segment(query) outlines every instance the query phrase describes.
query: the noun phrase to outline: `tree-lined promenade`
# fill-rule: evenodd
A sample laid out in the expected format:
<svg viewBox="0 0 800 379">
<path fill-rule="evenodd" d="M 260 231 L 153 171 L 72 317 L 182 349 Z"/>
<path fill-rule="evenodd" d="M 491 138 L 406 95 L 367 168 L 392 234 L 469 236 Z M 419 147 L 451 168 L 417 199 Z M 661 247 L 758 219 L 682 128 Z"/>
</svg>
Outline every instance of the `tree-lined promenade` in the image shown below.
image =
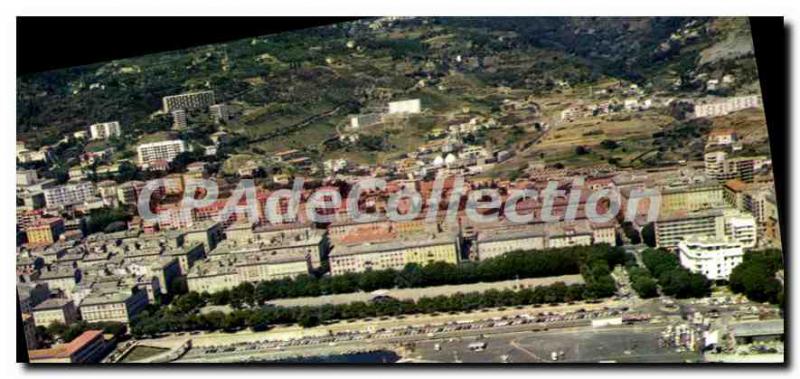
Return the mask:
<svg viewBox="0 0 800 379">
<path fill-rule="evenodd" d="M 132 333 L 137 336 L 155 335 L 167 332 L 198 330 L 236 330 L 247 327 L 257 330 L 265 330 L 273 325 L 288 324 L 311 326 L 338 320 L 426 313 L 470 311 L 482 308 L 554 303 L 603 298 L 613 295 L 616 287 L 610 275 L 611 267 L 624 262 L 625 253 L 622 249 L 603 244 L 537 251 L 516 251 L 483 262 L 455 265 L 443 263 L 435 263 L 422 267 L 410 264 L 400 271 L 386 270 L 347 275 L 345 279 L 304 277 L 291 280 L 261 282 L 257 284 L 245 283 L 230 290 L 212 294 L 191 292 L 177 297 L 170 306 L 143 311 L 131 324 Z M 334 305 L 287 307 L 263 306 L 266 301 L 276 298 L 287 298 L 323 294 L 323 288 L 336 289 L 344 293 L 397 287 L 408 288 L 522 278 L 574 274 L 579 272 L 584 276 L 585 284 L 568 285 L 561 283 L 517 290 L 488 290 L 483 292 L 459 293 L 448 296 L 425 297 L 414 300 L 401 300 L 390 298 L 381 298 L 374 301 Z M 226 313 L 219 311 L 201 313 L 199 309 L 209 304 L 232 306 L 233 311 Z"/>
<path fill-rule="evenodd" d="M 462 284 L 577 274 L 582 273 L 593 297 L 610 296 L 609 289 L 613 292 L 613 282 L 602 279 L 607 273 L 593 270 L 597 260 L 618 263 L 624 259 L 624 252 L 620 249 L 604 244 L 585 246 L 509 253 L 486 261 L 455 264 L 436 262 L 423 266 L 408 263 L 402 270 L 379 270 L 320 277 L 305 275 L 292 278 L 241 284 L 231 289 L 202 295 L 211 305 L 231 305 L 236 308 L 246 305 L 262 305 L 271 300 L 279 299 L 352 293 L 361 291 L 370 292 L 380 289 L 397 288 L 419 288 L 444 285 Z M 593 269 L 588 269 L 591 262 Z"/>
</svg>

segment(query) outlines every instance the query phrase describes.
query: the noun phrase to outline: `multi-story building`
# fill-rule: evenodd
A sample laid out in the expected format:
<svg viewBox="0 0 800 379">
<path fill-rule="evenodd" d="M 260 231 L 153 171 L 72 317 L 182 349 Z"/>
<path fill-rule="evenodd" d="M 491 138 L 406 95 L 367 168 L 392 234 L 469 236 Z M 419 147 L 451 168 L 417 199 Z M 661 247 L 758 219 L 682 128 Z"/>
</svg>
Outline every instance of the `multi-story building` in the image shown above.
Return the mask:
<svg viewBox="0 0 800 379">
<path fill-rule="evenodd" d="M 109 321 L 116 322 L 127 323 L 148 304 L 148 297 L 146 291 L 135 289 L 133 291 L 127 290 L 119 290 L 115 292 L 94 293 L 84 298 L 79 307 L 82 318 L 89 323 Z"/>
<path fill-rule="evenodd" d="M 274 250 L 266 254 L 258 253 L 249 254 L 238 257 L 235 265 L 239 282 L 256 282 L 286 278 L 309 274 L 311 267 L 310 255 L 300 255 L 285 251 Z"/>
<path fill-rule="evenodd" d="M 512 251 L 523 250 L 535 250 L 544 249 L 546 245 L 546 235 L 542 227 L 530 228 L 526 230 L 512 231 L 494 231 L 486 233 L 479 232 L 475 249 L 480 260 L 484 260 L 496 257 Z"/>
<path fill-rule="evenodd" d="M 656 240 L 657 246 L 671 249 L 677 247 L 679 242 L 688 238 L 709 238 L 719 240 L 726 239 L 739 242 L 744 247 L 752 247 L 758 241 L 753 238 L 756 234 L 755 224 L 751 215 L 739 211 L 731 208 L 715 208 L 692 212 L 680 211 L 661 216 L 655 224 Z"/>
<path fill-rule="evenodd" d="M 746 248 L 746 249 L 755 247 L 758 239 L 758 229 L 755 218 L 748 214 L 741 214 L 743 215 L 736 216 L 736 215 L 725 217 L 725 234 L 728 239 L 740 243 L 742 248 Z"/>
<path fill-rule="evenodd" d="M 68 343 L 55 345 L 51 348 L 35 350 L 29 350 L 28 353 L 30 363 L 99 363 L 108 352 L 109 346 L 104 338 L 101 330 L 88 330 Z"/>
<path fill-rule="evenodd" d="M 769 245 L 769 246 L 781 248 L 781 236 L 779 218 L 778 209 L 774 194 L 770 194 L 766 198 L 764 210 L 765 219 L 764 228 L 764 237 L 765 243 Z"/>
<path fill-rule="evenodd" d="M 737 111 L 749 108 L 757 108 L 761 107 L 761 100 L 759 95 L 752 95 L 748 96 L 743 96 L 728 98 L 705 104 L 695 104 L 694 109 L 694 117 L 716 117 L 725 115 Z"/>
<path fill-rule="evenodd" d="M 31 225 L 26 228 L 26 233 L 28 244 L 34 246 L 49 245 L 54 243 L 65 230 L 65 227 L 63 219 L 59 217 L 52 217 L 50 218 L 40 218 Z"/>
<path fill-rule="evenodd" d="M 38 179 L 38 174 L 36 170 L 17 170 L 16 174 L 17 184 L 18 188 L 22 187 L 26 187 L 34 184 L 38 182 L 39 178 Z"/>
<path fill-rule="evenodd" d="M 50 147 L 46 146 L 42 147 L 37 150 L 29 150 L 24 146 L 17 145 L 17 158 L 20 163 L 49 162 L 52 156 L 52 152 Z"/>
<path fill-rule="evenodd" d="M 705 171 L 708 176 L 719 181 L 724 181 L 738 178 L 746 182 L 752 182 L 755 174 L 757 170 L 764 166 L 767 160 L 766 156 L 732 156 L 727 151 L 719 149 L 713 149 L 704 154 L 704 159 Z"/>
<path fill-rule="evenodd" d="M 147 267 L 146 273 L 156 278 L 160 292 L 163 294 L 170 292 L 173 280 L 181 275 L 181 269 L 177 258 L 173 257 L 159 257 L 159 259 L 155 261 L 151 261 Z"/>
<path fill-rule="evenodd" d="M 33 320 L 33 317 L 28 314 L 23 313 L 22 316 L 24 337 L 26 342 L 26 346 L 29 351 L 37 349 L 38 343 L 36 334 L 36 327 Z"/>
<path fill-rule="evenodd" d="M 702 274 L 711 280 L 727 280 L 734 268 L 742 262 L 744 254 L 742 246 L 739 242 L 732 242 L 724 240 L 706 239 L 701 238 L 679 241 L 678 248 L 681 265 L 693 272 Z"/>
<path fill-rule="evenodd" d="M 402 269 L 406 264 L 413 263 L 424 265 L 434 262 L 445 262 L 454 264 L 458 262 L 458 252 L 455 236 L 446 234 L 429 237 L 419 236 L 385 242 L 369 243 L 346 245 L 336 245 L 329 257 L 331 275 L 339 275 L 350 272 L 361 272 L 369 270 Z"/>
<path fill-rule="evenodd" d="M 80 276 L 80 272 L 72 268 L 66 267 L 54 267 L 49 270 L 42 271 L 36 281 L 40 283 L 46 284 L 51 291 L 60 290 L 67 292 L 70 292 L 77 282 Z"/>
<path fill-rule="evenodd" d="M 117 196 L 120 203 L 126 205 L 135 204 L 137 203 L 138 195 L 145 186 L 145 183 L 141 181 L 130 181 L 120 184 L 117 188 Z"/>
<path fill-rule="evenodd" d="M 324 232 L 311 229 L 306 224 L 294 224 L 284 228 L 276 227 L 257 228 L 249 238 L 244 234 L 239 237 L 246 239 L 230 239 L 220 242 L 215 250 L 210 255 L 224 255 L 247 256 L 254 254 L 278 256 L 294 256 L 300 259 L 308 260 L 313 268 L 319 267 L 328 249 L 328 239 Z"/>
<path fill-rule="evenodd" d="M 725 199 L 727 204 L 743 212 L 752 214 L 755 218 L 757 224 L 758 234 L 760 238 L 771 239 L 765 235 L 769 227 L 777 225 L 777 211 L 774 206 L 774 188 L 772 182 L 762 183 L 746 183 L 738 179 L 726 181 L 725 188 Z M 775 223 L 770 226 L 771 216 Z M 770 236 L 775 238 L 775 233 Z"/>
<path fill-rule="evenodd" d="M 187 275 L 187 286 L 190 291 L 201 293 L 205 292 L 212 293 L 232 288 L 240 284 L 240 277 L 234 264 L 227 259 L 216 258 L 218 259 L 209 259 L 196 263 Z"/>
<path fill-rule="evenodd" d="M 743 201 L 743 210 L 750 213 L 755 217 L 757 222 L 762 223 L 766 221 L 768 215 L 765 211 L 768 198 L 773 195 L 774 191 L 772 188 L 764 187 L 759 188 L 754 188 L 751 190 L 744 192 Z"/>
<path fill-rule="evenodd" d="M 112 206 L 116 205 L 118 203 L 117 190 L 117 183 L 112 180 L 103 180 L 105 181 L 98 182 L 96 186 L 97 187 L 97 191 L 104 204 Z"/>
<path fill-rule="evenodd" d="M 182 109 L 177 109 L 173 111 L 171 113 L 173 119 L 172 129 L 183 129 L 187 128 L 188 124 L 188 119 L 186 110 Z"/>
<path fill-rule="evenodd" d="M 35 306 L 40 304 L 49 298 L 50 294 L 50 291 L 47 285 L 42 283 L 24 282 L 17 282 L 17 293 L 19 300 L 20 312 L 24 314 L 30 314 Z M 28 276 L 33 272 L 22 272 L 22 274 L 18 268 L 18 276 Z"/>
<path fill-rule="evenodd" d="M 118 137 L 121 135 L 121 129 L 120 125 L 118 121 L 112 121 L 110 122 L 98 123 L 90 125 L 89 129 L 90 133 L 90 138 L 93 140 L 103 140 L 108 139 L 115 136 Z"/>
<path fill-rule="evenodd" d="M 672 214 L 662 215 L 655 224 L 656 238 L 657 246 L 665 248 L 675 248 L 680 241 L 690 236 L 717 238 L 724 235 L 724 228 L 723 211 L 719 209 L 690 212 L 684 211 L 673 212 Z"/>
<path fill-rule="evenodd" d="M 36 326 L 48 327 L 51 323 L 57 322 L 66 325 L 70 325 L 78 320 L 78 313 L 73 301 L 68 299 L 51 298 L 34 307 L 33 312 L 34 321 Z"/>
<path fill-rule="evenodd" d="M 736 209 L 743 210 L 745 209 L 744 199 L 745 193 L 749 187 L 748 183 L 746 183 L 739 179 L 733 179 L 725 182 L 723 189 L 723 197 L 727 205 Z"/>
<path fill-rule="evenodd" d="M 728 128 L 722 129 L 715 129 L 710 132 L 707 139 L 706 146 L 728 146 L 733 144 L 738 141 L 738 136 L 735 130 Z"/>
<path fill-rule="evenodd" d="M 593 232 L 587 222 L 565 222 L 561 223 L 546 223 L 545 226 L 547 237 L 547 248 L 561 248 L 575 246 L 587 246 L 592 244 L 593 238 Z"/>
<path fill-rule="evenodd" d="M 603 224 L 597 223 L 591 224 L 592 234 L 592 243 L 597 244 L 604 243 L 613 246 L 616 244 L 616 228 L 614 222 L 608 222 Z"/>
<path fill-rule="evenodd" d="M 163 111 L 166 113 L 170 113 L 177 109 L 181 109 L 189 111 L 192 110 L 205 108 L 210 106 L 215 103 L 213 91 L 201 91 L 197 92 L 194 92 L 162 97 L 163 107 Z"/>
<path fill-rule="evenodd" d="M 223 231 L 222 224 L 218 222 L 209 220 L 193 224 L 186 232 L 184 238 L 185 243 L 202 243 L 204 247 L 205 251 L 210 251 L 216 248 L 218 242 L 220 242 L 223 238 Z"/>
<path fill-rule="evenodd" d="M 179 264 L 181 275 L 186 275 L 195 261 L 199 261 L 205 257 L 205 251 L 203 243 L 199 242 L 188 242 L 183 244 L 183 246 L 178 248 L 174 248 L 167 250 L 162 253 L 165 256 L 177 258 Z"/>
<path fill-rule="evenodd" d="M 159 161 L 171 162 L 178 154 L 188 151 L 185 142 L 181 140 L 168 140 L 166 141 L 156 142 L 139 145 L 137 148 L 139 163 L 142 165 L 147 165 Z"/>
<path fill-rule="evenodd" d="M 717 183 L 708 181 L 699 183 L 685 184 L 681 184 L 666 186 L 661 189 L 660 214 L 667 214 L 678 211 L 694 211 L 723 206 L 724 205 L 723 194 L 721 186 Z"/>
<path fill-rule="evenodd" d="M 388 114 L 412 114 L 421 112 L 421 104 L 420 99 L 409 99 L 411 100 L 406 100 L 391 102 L 388 105 Z"/>
<path fill-rule="evenodd" d="M 209 106 L 209 112 L 211 117 L 213 121 L 217 123 L 227 121 L 229 117 L 227 105 L 223 104 L 216 104 Z"/>
<path fill-rule="evenodd" d="M 51 208 L 59 208 L 82 203 L 87 200 L 95 196 L 95 185 L 91 182 L 78 182 L 43 189 L 46 205 Z"/>
</svg>

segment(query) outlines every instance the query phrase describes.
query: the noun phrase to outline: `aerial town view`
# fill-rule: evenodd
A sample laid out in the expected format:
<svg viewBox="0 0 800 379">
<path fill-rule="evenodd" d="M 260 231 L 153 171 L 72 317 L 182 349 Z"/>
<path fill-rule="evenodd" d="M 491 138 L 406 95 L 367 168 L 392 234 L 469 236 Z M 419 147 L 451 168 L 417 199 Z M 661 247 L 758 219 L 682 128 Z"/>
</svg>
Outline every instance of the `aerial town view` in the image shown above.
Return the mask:
<svg viewBox="0 0 800 379">
<path fill-rule="evenodd" d="M 704 17 L 576 18 L 564 17 L 387 17 L 371 18 L 17 76 L 16 205 L 16 293 L 30 363 L 434 364 L 691 363 L 784 363 L 784 262 L 770 144 L 748 18 Z"/>
</svg>

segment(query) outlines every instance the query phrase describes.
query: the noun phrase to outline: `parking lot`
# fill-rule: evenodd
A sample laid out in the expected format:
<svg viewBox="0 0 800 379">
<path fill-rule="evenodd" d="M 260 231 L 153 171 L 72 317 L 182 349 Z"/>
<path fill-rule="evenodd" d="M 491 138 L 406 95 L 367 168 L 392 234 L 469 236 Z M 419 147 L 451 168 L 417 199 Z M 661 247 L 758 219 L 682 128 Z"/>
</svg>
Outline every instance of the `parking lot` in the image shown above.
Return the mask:
<svg viewBox="0 0 800 379">
<path fill-rule="evenodd" d="M 187 361 L 223 359 L 227 356 L 240 358 L 250 356 L 259 356 L 266 359 L 271 355 L 286 356 L 288 351 L 297 350 L 300 355 L 308 354 L 307 348 L 319 349 L 326 347 L 347 351 L 346 346 L 353 346 L 353 351 L 363 350 L 366 345 L 377 349 L 403 344 L 440 338 L 455 339 L 478 337 L 488 334 L 497 333 L 543 331 L 560 328 L 572 328 L 590 325 L 593 319 L 613 317 L 622 315 L 626 308 L 599 310 L 580 310 L 569 312 L 558 312 L 546 311 L 522 313 L 511 316 L 499 316 L 480 319 L 477 315 L 473 318 L 434 324 L 395 326 L 388 328 L 365 329 L 342 331 L 323 336 L 310 336 L 285 340 L 268 340 L 241 342 L 232 344 L 203 346 L 191 349 L 181 360 Z"/>
<path fill-rule="evenodd" d="M 487 335 L 482 338 L 430 341 L 417 342 L 412 357 L 420 361 L 452 363 L 456 362 L 471 363 L 594 363 L 608 361 L 632 363 L 657 362 L 682 362 L 700 359 L 698 353 L 678 352 L 672 349 L 659 347 L 657 341 L 663 326 L 653 325 L 644 326 L 624 326 L 595 329 L 586 327 L 532 332 Z M 487 343 L 484 351 L 471 351 L 468 344 L 478 340 Z M 552 360 L 554 351 L 558 360 Z"/>
</svg>

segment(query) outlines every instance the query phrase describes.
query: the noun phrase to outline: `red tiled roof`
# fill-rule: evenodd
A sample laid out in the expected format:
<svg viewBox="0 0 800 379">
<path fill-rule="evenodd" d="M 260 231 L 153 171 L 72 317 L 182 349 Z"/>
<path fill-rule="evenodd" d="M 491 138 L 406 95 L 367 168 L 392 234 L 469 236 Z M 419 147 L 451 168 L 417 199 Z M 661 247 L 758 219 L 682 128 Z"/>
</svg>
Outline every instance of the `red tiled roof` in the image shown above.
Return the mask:
<svg viewBox="0 0 800 379">
<path fill-rule="evenodd" d="M 741 180 L 739 179 L 733 179 L 726 182 L 725 186 L 735 191 L 739 192 L 744 190 L 747 188 L 747 184 Z"/>
<path fill-rule="evenodd" d="M 102 339 L 102 331 L 98 330 L 88 330 L 83 333 L 70 342 L 65 344 L 59 344 L 47 349 L 29 350 L 28 352 L 30 360 L 40 359 L 63 358 L 68 358 L 73 354 L 95 340 L 98 336 Z"/>
<path fill-rule="evenodd" d="M 63 220 L 59 217 L 50 217 L 46 218 L 41 218 L 33 222 L 32 225 L 33 227 L 46 226 L 50 226 L 57 223 L 62 221 Z"/>
</svg>

